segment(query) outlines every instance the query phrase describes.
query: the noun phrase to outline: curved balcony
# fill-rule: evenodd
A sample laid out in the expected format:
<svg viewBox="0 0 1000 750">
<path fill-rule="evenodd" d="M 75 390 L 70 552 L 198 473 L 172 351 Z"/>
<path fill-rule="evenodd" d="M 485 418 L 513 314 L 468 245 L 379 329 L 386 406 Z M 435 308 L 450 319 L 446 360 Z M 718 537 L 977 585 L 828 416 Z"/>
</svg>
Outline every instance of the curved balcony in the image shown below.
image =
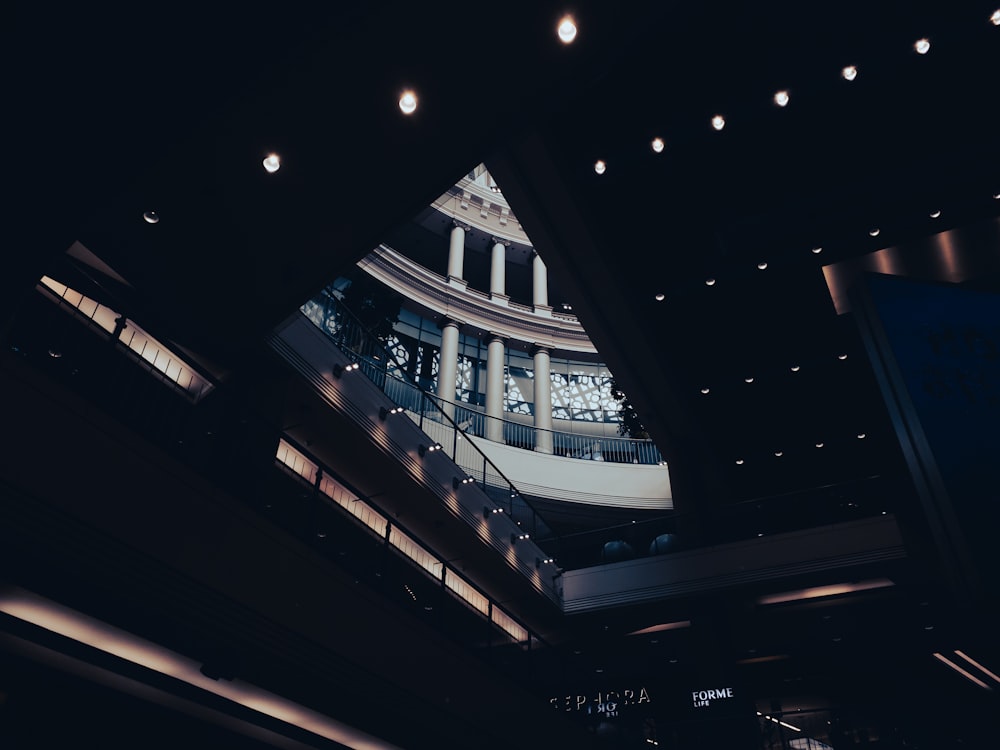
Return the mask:
<svg viewBox="0 0 1000 750">
<path fill-rule="evenodd" d="M 487 331 L 505 338 L 531 343 L 561 351 L 594 354 L 596 349 L 575 316 L 556 312 L 547 307 L 533 307 L 512 302 L 504 296 L 494 296 L 468 288 L 464 282 L 448 279 L 425 268 L 385 245 L 381 245 L 357 264 L 361 269 L 404 297 L 439 315 L 453 319 L 482 331 Z"/>
</svg>

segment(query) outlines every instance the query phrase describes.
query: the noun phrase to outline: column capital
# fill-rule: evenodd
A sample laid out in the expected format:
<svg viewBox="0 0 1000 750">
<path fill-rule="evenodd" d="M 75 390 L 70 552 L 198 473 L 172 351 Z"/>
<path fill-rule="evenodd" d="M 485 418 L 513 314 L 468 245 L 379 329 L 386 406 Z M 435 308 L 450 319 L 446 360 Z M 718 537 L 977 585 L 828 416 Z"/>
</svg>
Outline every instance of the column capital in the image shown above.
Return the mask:
<svg viewBox="0 0 1000 750">
<path fill-rule="evenodd" d="M 488 331 L 483 334 L 482 338 L 487 344 L 498 341 L 506 346 L 509 339 L 509 337 L 492 331 Z"/>
<path fill-rule="evenodd" d="M 465 222 L 463 222 L 453 217 L 452 222 L 453 228 L 460 228 L 464 231 L 467 232 L 471 230 L 471 225 Z"/>
<path fill-rule="evenodd" d="M 492 246 L 501 245 L 505 247 L 509 247 L 512 243 L 510 241 L 496 236 L 491 236 L 491 240 Z"/>
<path fill-rule="evenodd" d="M 447 327 L 452 326 L 460 330 L 467 323 L 450 316 L 442 316 L 437 322 L 437 326 L 442 330 Z"/>
<path fill-rule="evenodd" d="M 543 353 L 551 355 L 552 347 L 548 345 L 537 343 L 533 343 L 530 348 L 530 352 L 532 356 L 538 353 Z"/>
</svg>

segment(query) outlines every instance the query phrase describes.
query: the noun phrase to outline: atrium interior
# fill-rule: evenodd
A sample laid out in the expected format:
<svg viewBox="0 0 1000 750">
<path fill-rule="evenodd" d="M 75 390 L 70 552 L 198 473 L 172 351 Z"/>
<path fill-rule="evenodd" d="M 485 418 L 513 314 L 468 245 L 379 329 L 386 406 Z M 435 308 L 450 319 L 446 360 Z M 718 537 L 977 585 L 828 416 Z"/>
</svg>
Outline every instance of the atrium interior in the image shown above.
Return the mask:
<svg viewBox="0 0 1000 750">
<path fill-rule="evenodd" d="M 7 439 L 0 468 L 0 742 L 4 748 L 216 744 L 237 748 L 512 748 L 835 750 L 994 747 L 1000 660 L 995 634 L 1000 500 L 993 468 L 1000 438 L 1000 168 L 994 88 L 1000 65 L 1000 9 L 989 3 L 882 3 L 819 12 L 801 4 L 522 3 L 503 8 L 433 8 L 391 1 L 378 6 L 275 8 L 269 17 L 217 8 L 193 16 L 143 7 L 127 19 L 78 8 L 53 18 L 20 6 L 11 19 L 12 183 L 9 248 L 0 282 L 0 389 Z"/>
</svg>

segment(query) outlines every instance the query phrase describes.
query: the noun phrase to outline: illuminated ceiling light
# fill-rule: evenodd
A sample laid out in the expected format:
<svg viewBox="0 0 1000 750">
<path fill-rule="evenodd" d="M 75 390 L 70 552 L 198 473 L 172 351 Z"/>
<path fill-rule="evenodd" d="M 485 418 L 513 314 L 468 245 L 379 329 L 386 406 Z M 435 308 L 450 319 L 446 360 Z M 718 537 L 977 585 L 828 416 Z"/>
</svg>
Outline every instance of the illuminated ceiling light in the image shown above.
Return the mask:
<svg viewBox="0 0 1000 750">
<path fill-rule="evenodd" d="M 876 227 L 869 230 L 869 235 L 872 237 L 877 237 L 880 233 L 880 229 Z"/>
<path fill-rule="evenodd" d="M 280 160 L 277 154 L 271 153 L 265 157 L 262 163 L 266 171 L 271 174 L 277 172 L 280 168 Z"/>
<path fill-rule="evenodd" d="M 985 689 L 990 690 L 990 686 L 941 654 L 936 651 L 933 656 L 963 676 L 967 679 Z"/>
<path fill-rule="evenodd" d="M 147 211 L 143 213 L 143 220 L 147 223 L 152 224 L 156 224 L 160 221 L 160 217 L 158 215 L 155 211 Z"/>
<path fill-rule="evenodd" d="M 885 578 L 857 582 L 836 584 L 803 589 L 768 595 L 758 598 L 757 604 L 766 605 L 834 596 L 864 591 L 890 587 L 894 586 L 893 580 Z"/>
<path fill-rule="evenodd" d="M 800 365 L 795 364 L 797 365 L 792 365 L 790 368 L 791 372 L 795 373 L 800 371 L 801 369 Z"/>
<path fill-rule="evenodd" d="M 776 105 L 780 107 L 784 107 L 788 104 L 790 99 L 789 94 L 787 90 L 780 90 L 774 94 L 773 99 Z"/>
<path fill-rule="evenodd" d="M 996 200 L 1000 200 L 1000 193 L 996 193 L 991 197 Z"/>
<path fill-rule="evenodd" d="M 744 379 L 746 383 L 748 383 L 749 384 L 754 382 L 754 377 L 750 376 Z"/>
<path fill-rule="evenodd" d="M 657 301 L 664 301 L 665 297 L 665 294 L 661 293 L 659 293 L 655 295 L 656 302 Z"/>
<path fill-rule="evenodd" d="M 824 447 L 824 443 L 822 442 L 817 442 L 816 444 L 815 442 L 815 447 L 819 449 Z"/>
<path fill-rule="evenodd" d="M 643 635 L 672 630 L 688 628 L 692 625 L 690 620 L 682 620 L 658 624 L 630 632 L 626 635 Z"/>
<path fill-rule="evenodd" d="M 402 94 L 399 100 L 398 105 L 403 114 L 408 115 L 412 114 L 417 109 L 417 98 L 414 92 L 410 90 L 406 90 Z"/>
<path fill-rule="evenodd" d="M 652 150 L 656 153 L 661 153 L 664 149 L 665 145 L 663 139 L 657 137 L 652 140 L 651 145 Z"/>
<path fill-rule="evenodd" d="M 557 28 L 557 33 L 561 42 L 565 44 L 570 44 L 575 40 L 577 33 L 577 28 L 573 18 L 570 16 L 564 16 L 561 20 Z"/>
<path fill-rule="evenodd" d="M 848 354 L 847 353 L 843 353 L 837 356 L 838 360 L 842 361 L 847 360 L 848 356 Z"/>
<path fill-rule="evenodd" d="M 955 650 L 955 654 L 969 663 L 983 673 L 987 675 L 999 684 L 1000 684 L 1000 677 L 978 662 L 960 650 Z"/>
<path fill-rule="evenodd" d="M 742 459 L 738 459 L 735 461 L 736 465 L 744 465 L 745 461 L 741 458 Z"/>
<path fill-rule="evenodd" d="M 914 47 L 915 51 L 920 55 L 924 55 L 928 53 L 930 49 L 930 44 L 929 40 L 925 38 L 921 38 L 915 42 Z"/>
<path fill-rule="evenodd" d="M 717 114 L 712 117 L 711 122 L 712 127 L 717 131 L 722 131 L 726 124 L 725 118 L 721 115 Z"/>
<path fill-rule="evenodd" d="M 1000 9 L 996 9 L 991 15 L 989 20 L 992 24 L 996 26 L 1000 26 Z"/>
<path fill-rule="evenodd" d="M 607 165 L 603 160 L 597 160 L 594 165 L 594 169 L 595 173 L 599 175 L 603 175 L 606 171 Z"/>
<path fill-rule="evenodd" d="M 940 217 L 942 212 L 939 210 L 934 210 L 929 214 L 930 218 L 934 218 L 935 219 Z"/>
<path fill-rule="evenodd" d="M 783 451 L 779 450 L 774 452 L 775 457 L 782 457 L 783 455 Z"/>
<path fill-rule="evenodd" d="M 849 65 L 842 69 L 841 74 L 844 79 L 848 81 L 854 81 L 858 75 L 858 71 L 857 67 L 853 65 Z"/>
<path fill-rule="evenodd" d="M 814 254 L 818 254 L 822 253 L 823 249 L 821 246 L 817 246 L 812 248 L 811 252 Z"/>
<path fill-rule="evenodd" d="M 709 278 L 705 280 L 705 284 L 710 287 L 715 285 L 717 280 L 713 278 Z"/>
<path fill-rule="evenodd" d="M 767 262 L 763 261 L 762 261 L 757 264 L 757 268 L 760 270 L 765 270 L 768 266 Z"/>
<path fill-rule="evenodd" d="M 701 394 L 706 395 L 710 393 L 710 388 L 706 387 L 704 387 L 700 389 Z"/>
<path fill-rule="evenodd" d="M 865 439 L 866 437 L 866 433 L 862 432 L 861 432 L 857 434 L 857 439 Z"/>
</svg>

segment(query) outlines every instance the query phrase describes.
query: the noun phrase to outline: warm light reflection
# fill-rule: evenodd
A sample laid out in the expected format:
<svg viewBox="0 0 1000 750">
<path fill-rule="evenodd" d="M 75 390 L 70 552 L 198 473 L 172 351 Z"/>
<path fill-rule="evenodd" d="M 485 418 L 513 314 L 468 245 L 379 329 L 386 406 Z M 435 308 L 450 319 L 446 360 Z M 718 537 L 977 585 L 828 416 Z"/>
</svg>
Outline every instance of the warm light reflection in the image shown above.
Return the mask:
<svg viewBox="0 0 1000 750">
<path fill-rule="evenodd" d="M 992 690 L 989 685 L 966 670 L 954 662 L 937 652 L 934 652 L 933 656 L 975 684 L 987 690 Z"/>
<path fill-rule="evenodd" d="M 776 105 L 780 107 L 784 107 L 788 104 L 790 99 L 789 94 L 786 90 L 782 90 L 774 93 L 774 101 Z"/>
<path fill-rule="evenodd" d="M 661 153 L 664 149 L 665 145 L 663 140 L 658 137 L 652 140 L 651 145 L 653 151 L 657 153 Z"/>
<path fill-rule="evenodd" d="M 923 38 L 916 41 L 914 45 L 914 48 L 917 53 L 921 55 L 925 55 L 930 49 L 930 44 L 929 39 Z"/>
<path fill-rule="evenodd" d="M 594 165 L 594 169 L 595 173 L 599 175 L 603 175 L 606 171 L 607 167 L 606 163 L 602 160 L 597 160 Z"/>
<path fill-rule="evenodd" d="M 687 620 L 682 620 L 658 624 L 630 632 L 628 635 L 642 635 L 671 630 L 687 628 L 691 626 L 691 621 Z"/>
<path fill-rule="evenodd" d="M 403 92 L 399 100 L 398 105 L 401 111 L 406 115 L 412 114 L 417 109 L 417 97 L 413 91 L 408 90 Z"/>
<path fill-rule="evenodd" d="M 718 114 L 712 117 L 711 122 L 712 127 L 717 131 L 723 130 L 726 124 L 725 118 L 721 115 Z"/>
<path fill-rule="evenodd" d="M 766 605 L 834 596 L 863 591 L 890 587 L 894 586 L 894 582 L 886 578 L 858 582 L 829 585 L 790 591 L 765 596 L 758 598 L 758 604 Z"/>
<path fill-rule="evenodd" d="M 848 81 L 854 81 L 858 75 L 858 71 L 857 67 L 853 65 L 849 65 L 842 69 L 841 74 L 844 79 Z"/>
<path fill-rule="evenodd" d="M 575 40 L 577 33 L 577 28 L 574 19 L 570 16 L 566 16 L 561 19 L 557 29 L 558 36 L 561 42 L 565 44 L 570 44 Z"/>
<path fill-rule="evenodd" d="M 973 659 L 962 651 L 960 650 L 955 650 L 955 654 L 963 659 L 970 664 L 978 669 L 983 673 L 987 675 L 999 684 L 1000 684 L 1000 677 L 980 663 Z"/>
<path fill-rule="evenodd" d="M 262 163 L 263 166 L 268 173 L 272 174 L 278 171 L 281 165 L 279 155 L 272 153 L 265 157 Z"/>
</svg>

